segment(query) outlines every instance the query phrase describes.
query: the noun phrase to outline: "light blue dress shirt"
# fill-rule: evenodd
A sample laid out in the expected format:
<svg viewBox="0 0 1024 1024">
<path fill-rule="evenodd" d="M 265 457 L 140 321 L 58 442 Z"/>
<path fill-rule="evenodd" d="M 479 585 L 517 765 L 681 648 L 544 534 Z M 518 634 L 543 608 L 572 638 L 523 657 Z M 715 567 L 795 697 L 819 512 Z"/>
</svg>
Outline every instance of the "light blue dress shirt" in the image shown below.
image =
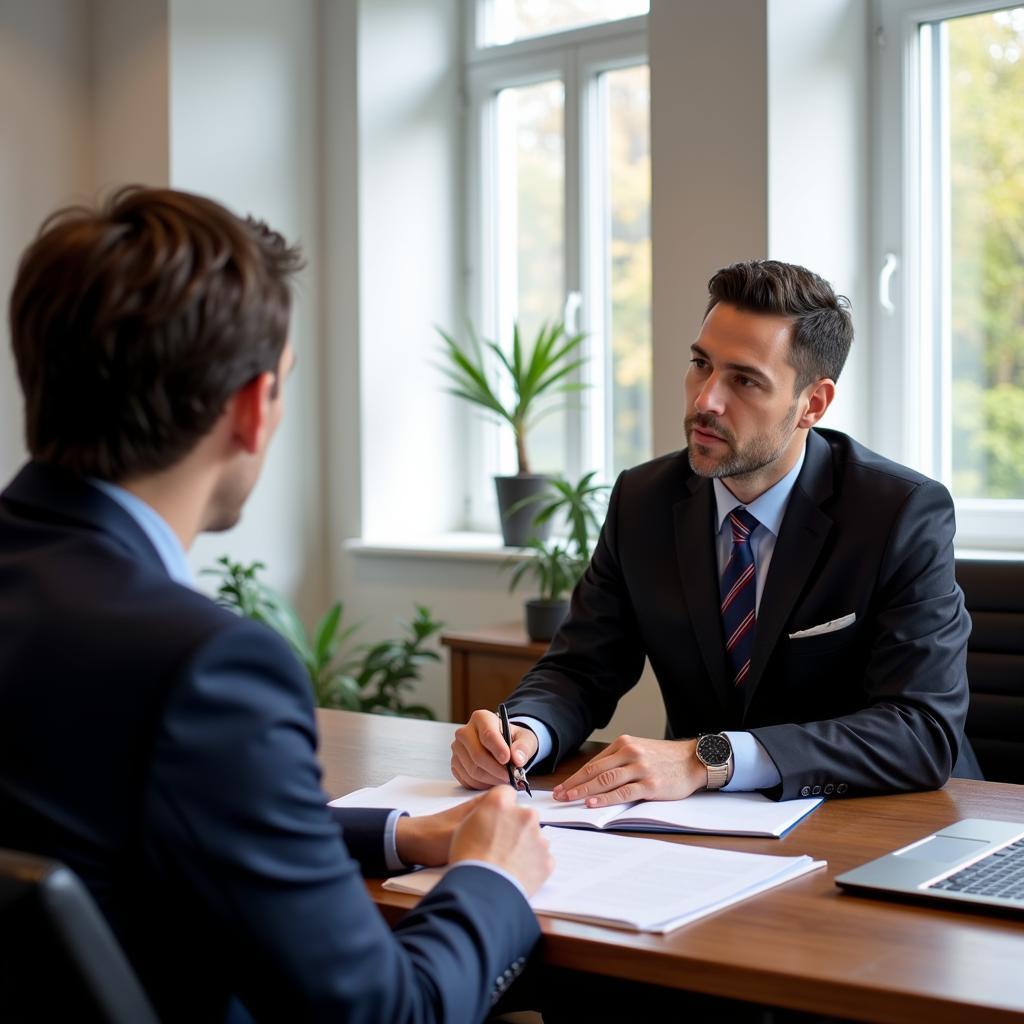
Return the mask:
<svg viewBox="0 0 1024 1024">
<path fill-rule="evenodd" d="M 755 610 L 759 609 L 761 597 L 779 532 L 793 487 L 802 467 L 806 449 L 805 445 L 792 469 L 779 481 L 748 505 L 743 505 L 720 479 L 713 479 L 717 520 L 716 548 L 719 576 L 724 570 L 732 548 L 731 530 L 726 527 L 727 515 L 737 507 L 746 507 L 759 523 L 751 535 L 751 546 L 755 564 Z M 770 788 L 781 783 L 781 777 L 774 763 L 759 742 L 749 732 L 725 732 L 731 742 L 734 756 L 733 777 L 723 790 L 730 791 L 750 791 Z M 525 716 L 517 716 L 511 720 L 530 728 L 538 737 L 538 750 L 533 761 L 541 761 L 551 753 L 553 742 L 549 728 L 537 719 Z"/>
<path fill-rule="evenodd" d="M 104 480 L 90 478 L 89 482 L 126 511 L 145 534 L 156 550 L 170 578 L 184 586 L 195 589 L 195 581 L 187 560 L 185 551 L 178 537 L 166 521 L 154 508 L 134 494 L 119 486 Z"/>
</svg>

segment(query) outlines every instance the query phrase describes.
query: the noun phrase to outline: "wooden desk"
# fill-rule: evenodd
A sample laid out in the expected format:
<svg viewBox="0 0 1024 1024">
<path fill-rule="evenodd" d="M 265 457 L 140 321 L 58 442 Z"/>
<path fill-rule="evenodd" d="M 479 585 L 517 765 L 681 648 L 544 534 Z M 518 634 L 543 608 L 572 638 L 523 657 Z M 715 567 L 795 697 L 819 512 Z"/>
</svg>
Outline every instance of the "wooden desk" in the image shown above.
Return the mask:
<svg viewBox="0 0 1024 1024">
<path fill-rule="evenodd" d="M 828 867 L 664 936 L 637 934 L 542 917 L 544 959 L 555 966 L 860 1020 L 938 1024 L 1016 1020 L 1024 1013 L 1024 921 L 843 895 L 832 883 L 835 875 L 966 816 L 1024 820 L 1024 786 L 954 780 L 938 792 L 827 801 L 781 840 L 670 836 L 671 841 L 765 853 L 808 854 L 828 861 Z M 399 773 L 447 777 L 454 725 L 320 710 L 325 787 L 332 796 L 385 781 Z M 415 903 L 412 897 L 386 892 L 370 881 L 372 896 L 391 921 Z M 565 773 L 535 782 L 544 788 Z"/>
<path fill-rule="evenodd" d="M 442 633 L 440 641 L 451 649 L 450 683 L 451 719 L 459 724 L 465 722 L 473 710 L 480 708 L 496 709 L 498 703 L 511 693 L 522 677 L 547 650 L 547 642 L 530 642 L 521 623 L 512 623 L 474 630 Z"/>
</svg>

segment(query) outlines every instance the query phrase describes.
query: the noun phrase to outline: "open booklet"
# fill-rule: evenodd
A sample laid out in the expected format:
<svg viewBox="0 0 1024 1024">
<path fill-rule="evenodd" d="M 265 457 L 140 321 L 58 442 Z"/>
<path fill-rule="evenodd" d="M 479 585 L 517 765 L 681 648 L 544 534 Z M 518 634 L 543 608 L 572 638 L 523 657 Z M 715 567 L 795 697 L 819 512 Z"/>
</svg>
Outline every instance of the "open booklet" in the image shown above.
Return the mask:
<svg viewBox="0 0 1024 1024">
<path fill-rule="evenodd" d="M 779 837 L 822 802 L 820 797 L 775 802 L 757 793 L 699 792 L 686 799 L 671 801 L 643 801 L 600 808 L 589 808 L 581 801 L 570 803 L 553 800 L 550 791 L 534 790 L 533 801 L 524 793 L 519 794 L 520 801 L 536 809 L 543 825 L 623 831 L 677 832 L 768 837 Z M 413 815 L 428 814 L 447 809 L 476 795 L 452 780 L 429 780 L 400 775 L 381 786 L 359 790 L 331 802 L 332 806 L 401 808 Z"/>
<path fill-rule="evenodd" d="M 537 913 L 630 930 L 665 933 L 826 865 L 807 856 L 788 857 L 742 853 L 683 845 L 650 839 L 545 828 L 556 867 L 551 876 L 529 902 Z M 385 880 L 384 889 L 421 895 L 429 892 L 445 873 L 445 868 L 429 868 Z"/>
</svg>

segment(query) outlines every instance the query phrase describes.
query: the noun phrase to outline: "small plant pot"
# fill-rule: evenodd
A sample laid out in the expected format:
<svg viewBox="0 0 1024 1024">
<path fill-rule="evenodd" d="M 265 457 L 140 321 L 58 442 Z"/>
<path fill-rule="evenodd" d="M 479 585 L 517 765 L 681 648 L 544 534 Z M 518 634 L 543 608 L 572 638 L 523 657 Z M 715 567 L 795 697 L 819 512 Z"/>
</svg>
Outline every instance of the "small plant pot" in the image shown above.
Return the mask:
<svg viewBox="0 0 1024 1024">
<path fill-rule="evenodd" d="M 541 503 L 531 503 L 509 515 L 508 510 L 524 499 L 548 491 L 549 477 L 540 473 L 511 476 L 495 476 L 495 481 L 503 541 L 505 546 L 524 547 L 533 536 L 543 541 L 549 537 L 551 526 L 550 522 L 535 526 L 533 520 L 542 507 Z"/>
<path fill-rule="evenodd" d="M 541 599 L 533 599 L 525 602 L 525 622 L 527 634 L 532 641 L 550 641 L 566 617 L 569 607 L 569 601 L 564 599 L 554 601 Z"/>
</svg>

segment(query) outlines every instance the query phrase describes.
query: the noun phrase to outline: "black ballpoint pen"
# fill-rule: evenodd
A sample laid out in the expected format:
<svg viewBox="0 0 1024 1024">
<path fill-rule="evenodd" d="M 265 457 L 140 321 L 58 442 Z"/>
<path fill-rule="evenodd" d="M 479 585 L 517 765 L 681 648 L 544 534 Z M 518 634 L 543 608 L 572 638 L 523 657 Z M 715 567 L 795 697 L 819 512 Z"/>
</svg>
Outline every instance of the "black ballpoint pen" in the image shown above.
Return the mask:
<svg viewBox="0 0 1024 1024">
<path fill-rule="evenodd" d="M 503 737 L 510 751 L 510 759 L 506 765 L 510 785 L 517 791 L 524 790 L 532 800 L 532 792 L 524 769 L 513 766 L 511 759 L 512 742 L 510 724 L 506 707 L 503 703 L 498 706 L 498 711 Z"/>
</svg>

